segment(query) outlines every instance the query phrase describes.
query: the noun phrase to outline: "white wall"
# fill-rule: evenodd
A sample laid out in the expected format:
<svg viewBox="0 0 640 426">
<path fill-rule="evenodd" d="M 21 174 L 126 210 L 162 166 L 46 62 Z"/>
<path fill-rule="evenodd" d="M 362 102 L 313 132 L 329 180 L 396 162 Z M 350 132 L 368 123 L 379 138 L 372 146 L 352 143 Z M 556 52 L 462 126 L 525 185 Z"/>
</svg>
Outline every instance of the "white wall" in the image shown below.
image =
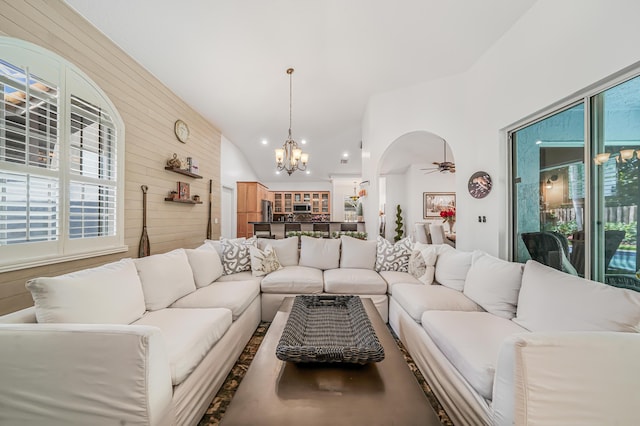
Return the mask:
<svg viewBox="0 0 640 426">
<path fill-rule="evenodd" d="M 237 224 L 237 194 L 236 181 L 257 181 L 257 176 L 245 157 L 237 147 L 222 134 L 221 141 L 221 165 L 221 187 L 233 188 L 233 208 L 229 209 L 225 206 L 221 206 L 221 229 L 232 229 L 233 235 L 227 237 L 232 238 L 236 236 Z"/>
<path fill-rule="evenodd" d="M 540 0 L 470 69 L 462 74 L 400 90 L 374 96 L 370 99 L 363 120 L 363 179 L 373 182 L 368 203 L 377 205 L 377 185 L 378 163 L 386 148 L 401 135 L 418 130 L 430 131 L 446 139 L 456 159 L 457 177 L 455 185 L 457 196 L 457 247 L 464 250 L 479 249 L 506 258 L 508 245 L 507 144 L 504 129 L 522 119 L 559 102 L 601 80 L 618 72 L 640 60 L 640 52 L 637 48 L 640 32 L 637 18 L 640 14 L 640 2 L 631 0 L 597 1 L 565 0 L 561 2 L 550 0 Z M 467 181 L 472 173 L 479 170 L 487 171 L 493 178 L 493 190 L 485 199 L 475 200 L 467 193 Z M 377 222 L 377 213 L 365 206 L 366 227 Z M 485 224 L 473 219 L 480 215 L 488 217 Z"/>
</svg>

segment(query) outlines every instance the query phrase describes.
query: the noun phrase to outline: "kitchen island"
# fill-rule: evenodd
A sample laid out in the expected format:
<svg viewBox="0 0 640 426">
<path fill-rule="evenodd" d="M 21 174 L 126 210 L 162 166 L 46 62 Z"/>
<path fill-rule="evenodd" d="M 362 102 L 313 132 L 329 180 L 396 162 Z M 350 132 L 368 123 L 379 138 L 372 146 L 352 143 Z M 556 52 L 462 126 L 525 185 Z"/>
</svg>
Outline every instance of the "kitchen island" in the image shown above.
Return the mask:
<svg viewBox="0 0 640 426">
<path fill-rule="evenodd" d="M 273 221 L 271 222 L 247 222 L 251 225 L 262 224 L 270 224 L 271 233 L 277 238 L 280 239 L 285 238 L 285 224 L 300 224 L 300 231 L 306 232 L 304 231 L 313 232 L 313 224 L 329 224 L 329 230 L 330 234 L 341 231 L 341 224 L 357 224 L 357 232 L 366 232 L 364 222 L 349 222 L 329 221 L 321 222 L 299 221 Z"/>
</svg>

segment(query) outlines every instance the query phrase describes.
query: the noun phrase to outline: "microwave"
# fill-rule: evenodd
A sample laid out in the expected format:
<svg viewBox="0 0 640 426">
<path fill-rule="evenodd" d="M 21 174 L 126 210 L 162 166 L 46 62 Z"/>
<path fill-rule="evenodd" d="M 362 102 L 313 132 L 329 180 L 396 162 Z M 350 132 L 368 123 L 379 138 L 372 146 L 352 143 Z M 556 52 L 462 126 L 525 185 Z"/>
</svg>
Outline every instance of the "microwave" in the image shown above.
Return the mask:
<svg viewBox="0 0 640 426">
<path fill-rule="evenodd" d="M 300 213 L 303 212 L 311 212 L 311 204 L 309 203 L 294 203 L 293 206 L 293 211 L 296 212 Z"/>
</svg>

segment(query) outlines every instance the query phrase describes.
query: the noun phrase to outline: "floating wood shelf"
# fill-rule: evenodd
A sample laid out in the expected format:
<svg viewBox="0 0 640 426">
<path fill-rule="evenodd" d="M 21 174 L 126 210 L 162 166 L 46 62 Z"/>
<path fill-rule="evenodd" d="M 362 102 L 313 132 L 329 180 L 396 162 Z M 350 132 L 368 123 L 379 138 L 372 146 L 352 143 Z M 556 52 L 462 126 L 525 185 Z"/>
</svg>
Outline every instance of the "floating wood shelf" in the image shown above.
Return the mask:
<svg viewBox="0 0 640 426">
<path fill-rule="evenodd" d="M 185 204 L 203 204 L 203 202 L 201 201 L 195 201 L 188 199 L 175 199 L 167 197 L 163 200 L 170 202 L 173 202 Z"/>
<path fill-rule="evenodd" d="M 203 177 L 197 174 L 189 172 L 188 170 L 185 170 L 173 167 L 167 166 L 165 166 L 165 170 L 168 170 L 177 173 L 192 177 L 198 179 L 202 179 Z"/>
</svg>

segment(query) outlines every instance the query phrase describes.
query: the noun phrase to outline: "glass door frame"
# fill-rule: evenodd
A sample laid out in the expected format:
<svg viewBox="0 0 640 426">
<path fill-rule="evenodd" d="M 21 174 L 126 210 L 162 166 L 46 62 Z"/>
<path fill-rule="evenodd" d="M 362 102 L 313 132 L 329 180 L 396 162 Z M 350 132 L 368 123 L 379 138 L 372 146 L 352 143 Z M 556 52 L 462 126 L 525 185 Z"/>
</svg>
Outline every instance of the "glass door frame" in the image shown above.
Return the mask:
<svg viewBox="0 0 640 426">
<path fill-rule="evenodd" d="M 580 104 L 584 106 L 584 160 L 585 196 L 584 221 L 585 243 L 588 248 L 585 252 L 585 278 L 592 279 L 592 253 L 597 253 L 596 249 L 605 244 L 603 240 L 596 242 L 593 237 L 595 224 L 592 219 L 602 218 L 602 211 L 598 214 L 594 214 L 594 208 L 604 209 L 603 203 L 596 207 L 597 197 L 592 192 L 592 176 L 594 166 L 593 157 L 594 144 L 592 116 L 592 99 L 599 94 L 626 81 L 640 76 L 640 62 L 622 70 L 588 87 L 581 91 L 506 127 L 502 131 L 506 136 L 507 149 L 506 164 L 508 182 L 506 190 L 507 196 L 507 212 L 506 243 L 508 260 L 514 261 L 517 242 L 515 232 L 517 217 L 517 211 L 514 203 L 516 195 L 514 170 L 515 172 L 515 150 L 513 142 L 513 134 L 529 126 Z"/>
</svg>

